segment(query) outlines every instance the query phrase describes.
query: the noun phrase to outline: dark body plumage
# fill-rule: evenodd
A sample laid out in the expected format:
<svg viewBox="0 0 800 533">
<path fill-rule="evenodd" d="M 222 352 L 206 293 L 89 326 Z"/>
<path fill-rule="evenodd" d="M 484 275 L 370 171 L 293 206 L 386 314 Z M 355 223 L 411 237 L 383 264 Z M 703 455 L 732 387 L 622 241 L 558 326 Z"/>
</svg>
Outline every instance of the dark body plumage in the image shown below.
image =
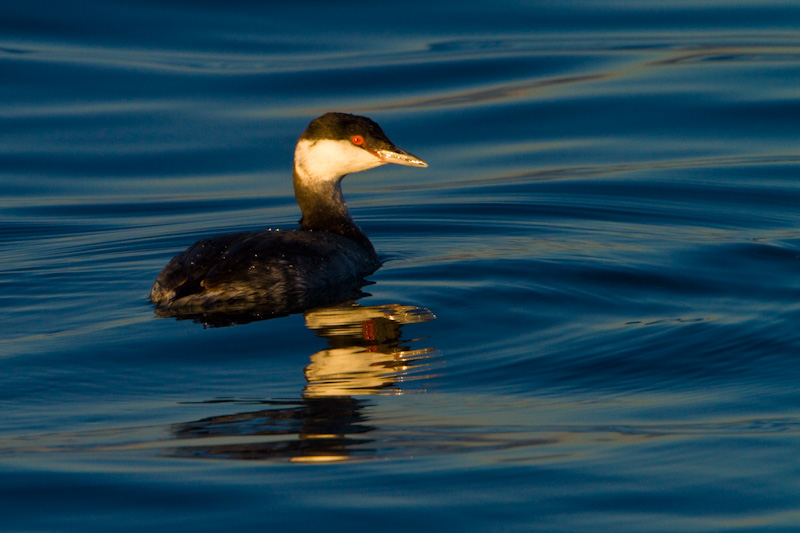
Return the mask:
<svg viewBox="0 0 800 533">
<path fill-rule="evenodd" d="M 314 120 L 300 138 L 295 155 L 294 182 L 295 196 L 303 214 L 300 229 L 256 231 L 224 235 L 198 241 L 168 263 L 157 278 L 150 295 L 160 315 L 173 316 L 193 315 L 210 312 L 239 312 L 253 308 L 265 317 L 288 314 L 350 298 L 366 283 L 363 278 L 380 267 L 380 260 L 370 241 L 351 218 L 341 193 L 340 181 L 345 175 L 389 162 L 415 166 L 427 166 L 424 162 L 393 145 L 377 124 L 367 118 L 330 112 Z"/>
<path fill-rule="evenodd" d="M 183 313 L 211 309 L 231 311 L 245 309 L 256 305 L 278 315 L 288 314 L 333 301 L 363 285 L 363 278 L 372 273 L 380 266 L 379 258 L 371 245 L 365 246 L 349 238 L 333 233 L 321 231 L 290 230 L 286 231 L 257 231 L 224 235 L 199 241 L 169 262 L 158 278 L 151 292 L 151 299 L 156 302 L 166 302 L 166 306 Z"/>
</svg>

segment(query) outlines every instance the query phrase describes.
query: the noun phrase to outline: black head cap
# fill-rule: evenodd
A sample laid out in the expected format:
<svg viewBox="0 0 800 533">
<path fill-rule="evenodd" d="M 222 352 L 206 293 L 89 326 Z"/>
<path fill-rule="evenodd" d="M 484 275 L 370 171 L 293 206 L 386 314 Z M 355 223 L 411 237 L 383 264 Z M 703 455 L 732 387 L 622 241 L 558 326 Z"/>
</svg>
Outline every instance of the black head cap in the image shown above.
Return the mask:
<svg viewBox="0 0 800 533">
<path fill-rule="evenodd" d="M 391 142 L 378 124 L 367 117 L 343 113 L 329 112 L 311 121 L 299 139 L 306 140 L 348 140 L 359 134 L 364 140 L 364 144 L 372 149 L 396 149 L 395 145 Z"/>
</svg>

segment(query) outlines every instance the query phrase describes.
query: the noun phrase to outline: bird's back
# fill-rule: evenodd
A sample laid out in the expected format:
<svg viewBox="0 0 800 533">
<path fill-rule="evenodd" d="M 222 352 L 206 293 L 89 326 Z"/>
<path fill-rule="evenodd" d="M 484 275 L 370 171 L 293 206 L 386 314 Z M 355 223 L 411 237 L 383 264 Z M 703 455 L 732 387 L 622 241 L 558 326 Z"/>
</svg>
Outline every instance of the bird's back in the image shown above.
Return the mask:
<svg viewBox="0 0 800 533">
<path fill-rule="evenodd" d="M 343 285 L 352 286 L 377 269 L 381 264 L 370 242 L 362 243 L 331 232 L 294 230 L 290 231 L 258 231 L 223 235 L 199 241 L 171 260 L 158 277 L 151 291 L 151 298 L 161 309 L 192 312 L 225 308 L 229 309 L 255 305 L 270 307 L 278 314 L 293 312 L 294 308 L 305 308 L 324 298 L 327 293 L 335 293 L 343 289 Z"/>
</svg>

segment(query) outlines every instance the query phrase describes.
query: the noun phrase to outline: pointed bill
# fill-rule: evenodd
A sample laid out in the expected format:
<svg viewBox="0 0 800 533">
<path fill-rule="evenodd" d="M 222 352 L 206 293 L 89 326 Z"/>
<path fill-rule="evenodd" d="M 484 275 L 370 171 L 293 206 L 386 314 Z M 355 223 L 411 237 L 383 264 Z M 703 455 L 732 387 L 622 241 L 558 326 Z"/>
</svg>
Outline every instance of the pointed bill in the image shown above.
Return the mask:
<svg viewBox="0 0 800 533">
<path fill-rule="evenodd" d="M 395 148 L 394 150 L 378 150 L 374 152 L 380 159 L 386 163 L 393 163 L 407 166 L 424 167 L 429 165 L 417 157 L 403 150 Z"/>
</svg>

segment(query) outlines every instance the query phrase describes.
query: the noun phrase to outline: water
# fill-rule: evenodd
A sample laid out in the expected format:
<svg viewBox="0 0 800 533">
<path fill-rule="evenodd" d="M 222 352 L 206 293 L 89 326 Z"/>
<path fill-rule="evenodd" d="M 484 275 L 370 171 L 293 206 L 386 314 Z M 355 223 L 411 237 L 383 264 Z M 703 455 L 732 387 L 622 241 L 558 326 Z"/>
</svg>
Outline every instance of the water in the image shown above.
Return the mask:
<svg viewBox="0 0 800 533">
<path fill-rule="evenodd" d="M 781 2 L 580 2 L 435 5 L 191 3 L 179 2 L 19 3 L 0 7 L 0 192 L 0 407 L 0 526 L 9 531 L 206 530 L 426 529 L 484 531 L 794 531 L 798 522 L 800 419 L 799 365 L 800 165 L 800 6 Z M 146 295 L 165 262 L 199 238 L 231 231 L 296 225 L 290 177 L 293 142 L 311 118 L 331 109 L 365 114 L 378 121 L 397 144 L 428 161 L 430 168 L 385 167 L 346 178 L 345 191 L 351 210 L 386 261 L 356 304 L 233 326 L 156 317 Z"/>
</svg>

